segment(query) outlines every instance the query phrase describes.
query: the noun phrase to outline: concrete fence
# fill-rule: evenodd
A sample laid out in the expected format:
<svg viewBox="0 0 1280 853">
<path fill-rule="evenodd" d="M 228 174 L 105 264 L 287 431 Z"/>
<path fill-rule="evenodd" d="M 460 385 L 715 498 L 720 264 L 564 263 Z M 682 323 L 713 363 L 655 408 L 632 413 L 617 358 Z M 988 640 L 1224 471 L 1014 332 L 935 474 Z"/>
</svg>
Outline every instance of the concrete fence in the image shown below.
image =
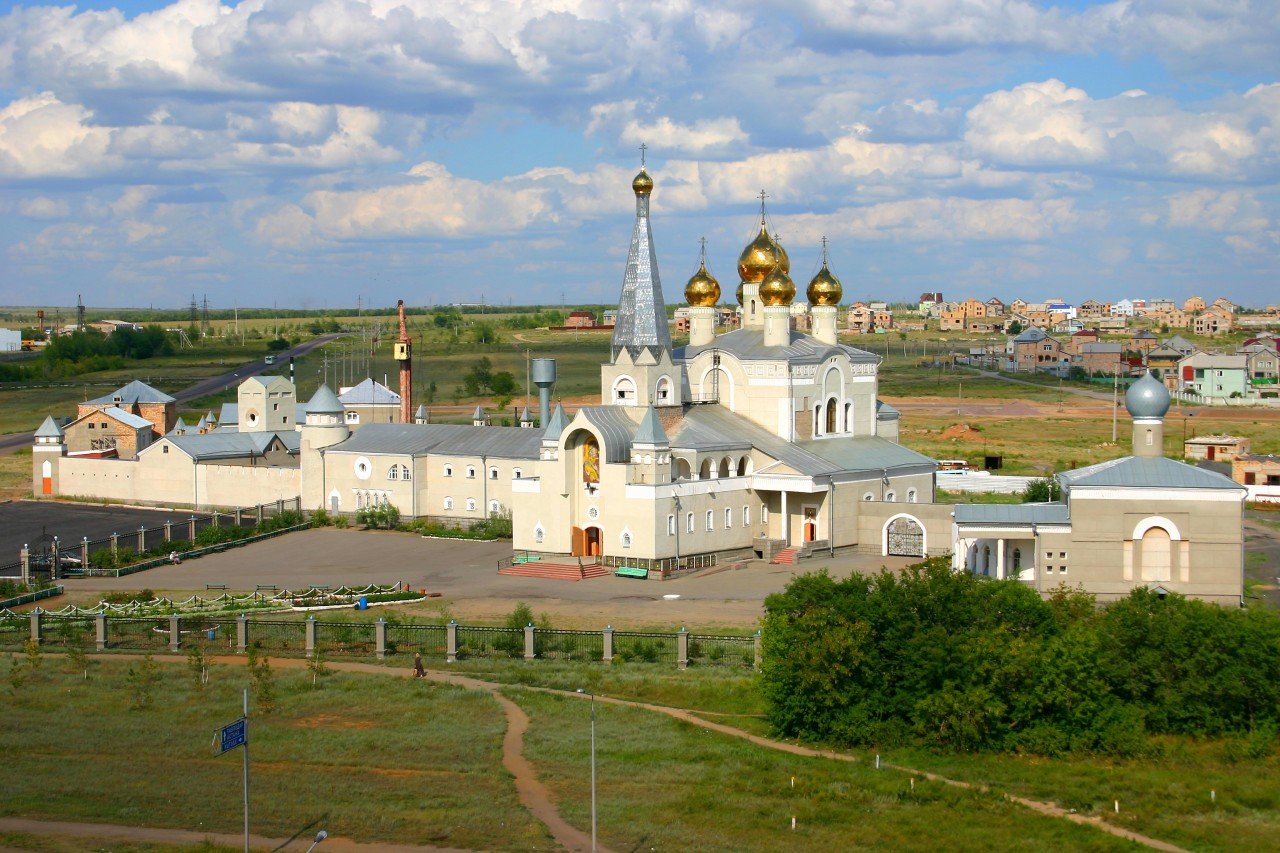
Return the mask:
<svg viewBox="0 0 1280 853">
<path fill-rule="evenodd" d="M 599 631 L 459 625 L 455 620 L 445 624 L 392 623 L 383 618 L 373 622 L 341 622 L 308 618 L 304 620 L 199 615 L 120 616 L 107 614 L 60 616 L 37 609 L 29 613 L 0 612 L 0 650 L 19 650 L 31 641 L 55 651 L 74 645 L 85 649 L 184 653 L 195 645 L 208 653 L 246 654 L 250 648 L 278 656 L 320 656 L 411 660 L 415 653 L 429 660 L 452 662 L 472 658 L 667 663 L 683 669 L 692 666 L 759 667 L 761 653 L 760 634 L 745 636 L 692 634 L 683 628 L 674 632 L 620 632 L 609 626 Z"/>
</svg>

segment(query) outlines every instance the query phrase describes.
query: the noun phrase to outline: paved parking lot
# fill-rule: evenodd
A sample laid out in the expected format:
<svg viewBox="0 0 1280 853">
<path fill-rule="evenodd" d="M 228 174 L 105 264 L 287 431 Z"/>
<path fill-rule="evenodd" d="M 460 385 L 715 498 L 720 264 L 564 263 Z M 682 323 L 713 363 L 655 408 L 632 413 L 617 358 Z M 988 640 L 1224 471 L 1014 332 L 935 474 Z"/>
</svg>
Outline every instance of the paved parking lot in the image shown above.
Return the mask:
<svg viewBox="0 0 1280 853">
<path fill-rule="evenodd" d="M 405 533 L 369 532 L 326 528 L 298 532 L 172 566 L 165 566 L 121 578 L 92 578 L 66 581 L 68 600 L 95 600 L 103 590 L 149 588 L 170 593 L 204 593 L 208 584 L 225 585 L 232 590 L 252 591 L 259 583 L 300 590 L 310 584 L 404 583 L 442 594 L 425 606 L 435 613 L 445 608 L 456 618 L 499 618 L 511 612 L 517 602 L 525 601 L 539 614 L 545 612 L 561 625 L 605 626 L 754 626 L 762 614 L 764 597 L 783 588 L 794 575 L 828 566 L 835 575 L 878 570 L 883 563 L 897 568 L 912 561 L 905 558 L 883 558 L 863 555 L 803 561 L 796 567 L 753 562 L 740 569 L 705 572 L 666 581 L 605 578 L 574 582 L 497 575 L 498 560 L 511 554 L 510 542 L 487 543 L 425 538 Z"/>
<path fill-rule="evenodd" d="M 44 534 L 57 535 L 62 542 L 79 543 L 86 536 L 91 540 L 108 537 L 113 533 L 135 533 L 140 526 L 156 527 L 171 519 L 175 522 L 187 521 L 193 515 L 188 511 L 180 511 L 94 505 L 62 502 L 12 501 L 0 503 L 0 565 L 17 562 L 22 545 L 33 543 Z"/>
</svg>

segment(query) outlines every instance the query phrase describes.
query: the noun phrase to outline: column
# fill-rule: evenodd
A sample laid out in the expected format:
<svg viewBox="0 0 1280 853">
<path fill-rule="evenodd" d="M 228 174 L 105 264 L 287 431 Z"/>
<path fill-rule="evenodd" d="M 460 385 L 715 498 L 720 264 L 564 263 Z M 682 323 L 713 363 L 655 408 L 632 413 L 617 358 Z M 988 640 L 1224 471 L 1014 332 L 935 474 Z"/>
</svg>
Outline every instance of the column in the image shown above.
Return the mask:
<svg viewBox="0 0 1280 853">
<path fill-rule="evenodd" d="M 30 570 L 30 555 L 28 545 L 24 544 L 20 551 L 21 579 L 24 584 L 30 584 L 31 577 Z"/>
<path fill-rule="evenodd" d="M 118 558 L 118 534 L 114 532 L 111 535 L 111 550 L 113 561 L 114 563 Z"/>
<path fill-rule="evenodd" d="M 762 634 L 759 628 L 754 636 L 754 669 L 759 670 L 762 663 Z"/>
<path fill-rule="evenodd" d="M 387 638 L 387 623 L 385 618 L 380 618 L 375 624 L 375 639 L 376 657 L 381 660 L 385 658 L 386 654 Z"/>
<path fill-rule="evenodd" d="M 42 641 L 42 610 L 38 608 L 30 612 L 29 616 L 30 628 L 30 640 L 39 645 Z"/>
<path fill-rule="evenodd" d="M 170 635 L 169 650 L 175 652 L 179 650 L 181 643 L 180 617 L 175 614 L 169 617 L 170 625 L 169 631 Z"/>
<path fill-rule="evenodd" d="M 454 664 L 457 660 L 457 631 L 458 625 L 456 620 L 451 620 L 446 626 L 446 661 Z"/>
<path fill-rule="evenodd" d="M 529 624 L 524 629 L 524 660 L 532 660 L 535 658 L 535 629 L 533 625 Z"/>
<path fill-rule="evenodd" d="M 316 621 L 314 615 L 309 615 L 305 623 L 305 657 L 310 658 L 314 656 L 316 648 Z"/>
<path fill-rule="evenodd" d="M 89 566 L 89 546 L 87 536 L 82 538 L 81 549 L 81 568 L 82 572 L 86 571 Z"/>
<path fill-rule="evenodd" d="M 139 557 L 146 550 L 145 539 L 145 532 L 146 530 L 145 525 L 139 527 L 138 536 L 137 550 Z"/>
<path fill-rule="evenodd" d="M 687 669 L 689 663 L 688 656 L 688 632 L 686 627 L 682 626 L 677 635 L 677 660 L 678 668 L 682 670 Z"/>
<path fill-rule="evenodd" d="M 237 653 L 242 654 L 246 653 L 248 642 L 248 622 L 246 614 L 242 614 L 237 618 L 236 627 L 236 649 Z"/>
<path fill-rule="evenodd" d="M 788 513 L 787 492 L 780 492 L 781 500 L 781 505 L 782 537 L 784 543 L 784 547 L 789 545 L 790 537 L 790 522 Z"/>
<path fill-rule="evenodd" d="M 196 520 L 194 516 L 190 516 L 189 523 L 189 531 L 188 540 L 194 544 L 196 537 Z"/>
<path fill-rule="evenodd" d="M 997 540 L 997 567 L 996 578 L 1003 579 L 1007 577 L 1005 554 L 1006 546 L 1006 539 L 1002 537 Z"/>
<path fill-rule="evenodd" d="M 95 614 L 95 643 L 97 652 L 105 650 L 107 643 L 107 616 L 105 612 Z"/>
<path fill-rule="evenodd" d="M 256 524 L 261 525 L 263 521 L 263 505 L 260 504 L 255 507 L 256 511 Z"/>
<path fill-rule="evenodd" d="M 166 520 L 164 524 L 164 541 L 168 542 L 172 541 L 172 520 Z"/>
<path fill-rule="evenodd" d="M 611 663 L 613 659 L 613 639 L 614 629 L 610 626 L 606 626 L 603 632 L 603 639 L 602 662 Z"/>
</svg>

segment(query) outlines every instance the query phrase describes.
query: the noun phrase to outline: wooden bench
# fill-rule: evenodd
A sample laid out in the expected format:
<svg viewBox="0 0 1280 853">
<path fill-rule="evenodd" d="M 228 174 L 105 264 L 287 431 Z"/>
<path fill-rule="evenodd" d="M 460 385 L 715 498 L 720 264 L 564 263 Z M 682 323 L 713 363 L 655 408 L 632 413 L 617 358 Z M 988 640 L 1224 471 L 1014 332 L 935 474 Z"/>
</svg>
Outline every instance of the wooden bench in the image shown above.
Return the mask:
<svg viewBox="0 0 1280 853">
<path fill-rule="evenodd" d="M 224 591 L 228 589 L 227 584 L 206 584 L 206 590 L 220 590 Z"/>
<path fill-rule="evenodd" d="M 649 574 L 649 570 L 644 568 L 620 566 L 615 569 L 614 573 L 616 577 L 621 577 L 641 579 L 647 579 Z"/>
<path fill-rule="evenodd" d="M 264 591 L 268 590 L 274 592 L 280 591 L 277 585 L 262 584 L 258 584 L 256 587 L 256 591 Z"/>
</svg>

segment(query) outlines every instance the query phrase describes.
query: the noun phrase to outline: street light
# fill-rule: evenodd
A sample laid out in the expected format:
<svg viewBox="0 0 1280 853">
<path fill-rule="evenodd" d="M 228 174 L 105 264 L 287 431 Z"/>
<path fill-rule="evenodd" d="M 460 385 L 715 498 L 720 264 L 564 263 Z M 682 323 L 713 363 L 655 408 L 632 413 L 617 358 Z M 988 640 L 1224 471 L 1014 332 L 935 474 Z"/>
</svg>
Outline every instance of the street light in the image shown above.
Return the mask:
<svg viewBox="0 0 1280 853">
<path fill-rule="evenodd" d="M 591 703 L 591 838 L 591 850 L 595 853 L 597 846 L 597 809 L 596 786 L 596 756 L 595 723 L 594 693 L 588 693 L 583 688 L 578 688 L 577 693 L 589 695 Z"/>
<path fill-rule="evenodd" d="M 328 837 L 326 830 L 321 829 L 316 835 L 314 840 L 307 850 L 307 853 L 311 853 L 314 848 Z"/>
</svg>

